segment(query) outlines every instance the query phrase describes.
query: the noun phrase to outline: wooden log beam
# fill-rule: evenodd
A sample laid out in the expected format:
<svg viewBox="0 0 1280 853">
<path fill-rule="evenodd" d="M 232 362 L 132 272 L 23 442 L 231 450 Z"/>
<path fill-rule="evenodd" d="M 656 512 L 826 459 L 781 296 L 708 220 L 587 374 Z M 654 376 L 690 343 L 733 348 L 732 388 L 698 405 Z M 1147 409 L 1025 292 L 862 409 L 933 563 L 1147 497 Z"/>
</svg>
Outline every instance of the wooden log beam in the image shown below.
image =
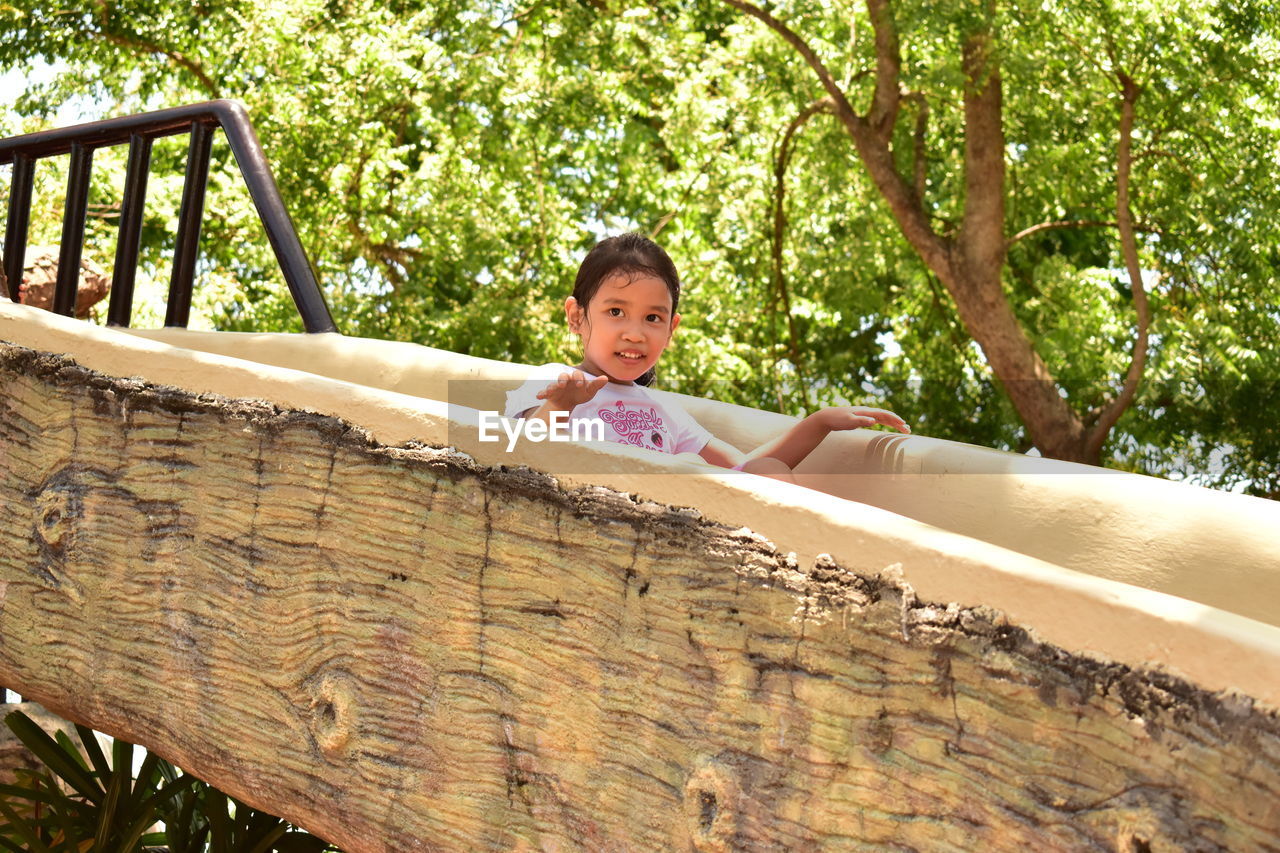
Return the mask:
<svg viewBox="0 0 1280 853">
<path fill-rule="evenodd" d="M 349 850 L 780 850 L 892 845 L 921 849 L 1276 849 L 1280 816 L 1280 719 L 1245 695 L 1211 694 L 1169 676 L 1079 657 L 1040 642 L 993 611 L 920 601 L 883 566 L 798 565 L 755 534 L 600 488 L 567 491 L 535 471 L 483 467 L 447 448 L 381 446 L 339 419 L 95 374 L 57 355 L 0 345 L 0 682 L 70 718 L 140 743 L 244 800 L 292 820 Z"/>
</svg>

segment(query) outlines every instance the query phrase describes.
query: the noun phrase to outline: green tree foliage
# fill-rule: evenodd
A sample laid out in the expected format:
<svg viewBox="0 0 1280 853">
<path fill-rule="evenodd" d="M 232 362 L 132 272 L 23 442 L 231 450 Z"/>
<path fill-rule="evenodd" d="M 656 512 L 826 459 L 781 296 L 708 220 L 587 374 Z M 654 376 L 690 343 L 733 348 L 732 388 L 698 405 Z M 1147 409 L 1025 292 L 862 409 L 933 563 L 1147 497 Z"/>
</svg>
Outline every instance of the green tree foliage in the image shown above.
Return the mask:
<svg viewBox="0 0 1280 853">
<path fill-rule="evenodd" d="M 658 235 L 686 278 L 681 334 L 661 367 L 665 387 L 786 411 L 844 400 L 892 405 L 923 433 L 1019 450 L 1049 445 L 1043 424 L 1086 432 L 1124 392 L 1139 335 L 1139 299 L 1149 302 L 1145 355 L 1130 402 L 1115 407 L 1100 456 L 1110 464 L 1273 494 L 1280 488 L 1280 440 L 1265 413 L 1277 373 L 1278 191 L 1269 172 L 1280 151 L 1280 106 L 1268 75 L 1279 54 L 1277 13 L 1264 2 L 877 2 L 787 0 L 766 10 L 792 40 L 729 0 L 526 2 L 97 2 L 16 0 L 0 9 L 0 69 L 54 63 L 59 73 L 13 101 L 8 132 L 36 127 L 67 101 L 86 98 L 104 116 L 224 96 L 245 101 L 344 331 L 414 341 L 484 356 L 534 362 L 570 355 L 560 313 L 578 259 L 600 234 L 633 227 Z M 1000 367 L 957 288 L 920 249 L 803 50 L 827 69 L 853 114 L 868 119 L 923 227 L 945 246 L 962 246 L 974 231 L 970 203 L 993 199 L 999 247 L 982 263 L 992 312 L 1002 303 L 1045 367 L 1039 381 L 1065 402 L 1053 422 L 1030 415 L 1016 383 L 1034 381 Z M 227 329 L 298 328 L 226 149 L 217 146 L 201 268 L 209 322 Z M 156 158 L 144 270 L 163 280 L 184 151 L 176 142 Z M 101 263 L 114 252 L 111 211 L 119 196 L 119 159 L 99 154 L 93 227 Z M 1132 108 L 1126 183 L 1134 241 L 1126 259 L 1117 203 L 1125 106 Z M 996 145 L 978 136 L 966 107 L 995 90 Z M 972 158 L 994 152 L 1004 174 L 983 185 Z"/>
</svg>

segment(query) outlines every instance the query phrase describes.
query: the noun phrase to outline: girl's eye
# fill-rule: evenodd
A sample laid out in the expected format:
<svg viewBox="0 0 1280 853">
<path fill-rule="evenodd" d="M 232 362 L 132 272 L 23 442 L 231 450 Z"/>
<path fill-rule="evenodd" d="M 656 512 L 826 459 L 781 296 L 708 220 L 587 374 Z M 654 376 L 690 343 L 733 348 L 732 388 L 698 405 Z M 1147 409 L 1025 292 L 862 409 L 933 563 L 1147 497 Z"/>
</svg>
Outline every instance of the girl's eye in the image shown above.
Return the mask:
<svg viewBox="0 0 1280 853">
<path fill-rule="evenodd" d="M 607 309 L 607 314 L 613 317 L 617 317 L 622 315 L 622 310 L 617 307 L 612 307 Z"/>
<path fill-rule="evenodd" d="M 662 320 L 661 316 L 656 314 L 651 314 L 646 317 L 646 321 L 656 323 L 663 321 Z"/>
</svg>

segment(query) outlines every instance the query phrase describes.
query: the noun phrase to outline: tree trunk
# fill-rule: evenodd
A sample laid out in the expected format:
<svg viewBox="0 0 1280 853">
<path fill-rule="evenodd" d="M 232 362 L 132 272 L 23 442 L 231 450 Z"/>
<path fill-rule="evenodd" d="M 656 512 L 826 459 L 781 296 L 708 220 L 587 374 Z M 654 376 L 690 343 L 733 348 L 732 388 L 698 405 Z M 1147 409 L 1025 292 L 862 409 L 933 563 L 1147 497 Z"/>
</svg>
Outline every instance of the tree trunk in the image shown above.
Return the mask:
<svg viewBox="0 0 1280 853">
<path fill-rule="evenodd" d="M 1002 278 L 1008 243 L 1005 236 L 1002 81 L 990 23 L 980 24 L 963 38 L 961 63 L 964 77 L 965 192 L 963 221 L 956 237 L 943 237 L 935 231 L 923 201 L 923 178 L 919 171 L 924 134 L 919 124 L 913 137 L 915 173 L 909 183 L 899 171 L 891 145 L 902 96 L 899 80 L 902 64 L 896 26 L 890 0 L 866 0 L 867 10 L 874 33 L 876 68 L 873 98 L 865 117 L 855 111 L 842 87 L 809 43 L 779 19 L 748 0 L 724 0 L 729 5 L 763 22 L 792 46 L 814 72 L 834 106 L 834 112 L 855 145 L 858 156 L 906 240 L 929 270 L 944 283 L 970 336 L 976 341 L 1042 455 L 1070 461 L 1100 464 L 1101 447 L 1108 428 L 1096 430 L 1091 442 L 1082 419 L 1061 395 L 1055 377 L 1036 350 L 1003 291 Z M 976 12 L 991 16 L 992 8 Z"/>
<path fill-rule="evenodd" d="M 536 471 L 484 467 L 450 450 L 384 447 L 332 417 L 103 377 L 56 356 L 0 344 L 0 681 L 68 717 L 140 743 L 246 801 L 290 819 L 349 850 L 802 850 L 869 845 L 924 849 L 1275 849 L 1280 816 L 1280 720 L 1245 697 L 1213 695 L 1174 678 L 1073 655 L 1035 640 L 991 611 L 916 601 L 908 587 L 824 561 L 805 569 L 754 534 L 599 488 L 565 491 Z"/>
<path fill-rule="evenodd" d="M 1006 256 L 1005 223 L 1005 141 L 1003 131 L 1002 82 L 991 36 L 984 32 L 970 36 L 964 43 L 962 64 L 965 81 L 965 199 L 963 221 L 947 267 L 934 270 L 954 297 L 961 320 L 979 346 L 1042 454 L 1059 459 L 1096 464 L 1101 460 L 1085 458 L 1083 422 L 1058 392 L 1057 383 L 1019 322 L 1003 289 L 1002 278 Z"/>
<path fill-rule="evenodd" d="M 962 225 L 955 239 L 943 239 L 933 230 L 918 193 L 899 175 L 887 136 L 875 133 L 870 122 L 855 114 L 845 98 L 836 98 L 837 114 L 854 141 L 860 157 L 904 235 L 923 262 L 941 280 L 955 302 L 966 331 L 978 344 L 1043 456 L 1099 465 L 1100 454 L 1086 452 L 1084 423 L 1060 394 L 1055 378 L 1034 347 L 1003 290 L 1002 278 L 1007 248 L 1004 232 L 1004 146 L 1001 78 L 990 33 L 979 32 L 968 37 L 963 46 L 965 121 L 965 199 Z M 868 3 L 877 32 L 893 28 L 892 15 L 883 3 Z M 876 105 L 885 99 L 878 79 Z M 879 50 L 890 39 L 877 37 Z M 881 113 L 891 114 L 886 107 L 877 107 Z"/>
</svg>

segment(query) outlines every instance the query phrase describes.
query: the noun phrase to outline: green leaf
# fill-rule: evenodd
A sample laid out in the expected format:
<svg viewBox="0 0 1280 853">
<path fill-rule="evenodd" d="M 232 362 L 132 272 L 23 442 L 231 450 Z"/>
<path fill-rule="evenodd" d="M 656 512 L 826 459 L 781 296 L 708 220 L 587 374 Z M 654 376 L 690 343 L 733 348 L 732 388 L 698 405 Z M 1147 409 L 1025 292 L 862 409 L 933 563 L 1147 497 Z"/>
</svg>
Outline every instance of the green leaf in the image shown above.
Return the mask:
<svg viewBox="0 0 1280 853">
<path fill-rule="evenodd" d="M 14 711 L 5 717 L 5 722 L 24 745 L 54 773 L 76 791 L 95 804 L 101 803 L 105 793 L 95 780 L 82 765 L 77 753 L 74 759 L 52 738 L 22 712 Z M 73 748 L 70 753 L 76 754 Z"/>
<path fill-rule="evenodd" d="M 209 835 L 210 853 L 232 853 L 233 835 L 228 809 L 228 797 L 216 789 L 210 788 L 202 802 L 204 815 L 209 827 Z"/>
<path fill-rule="evenodd" d="M 59 728 L 53 732 L 53 736 L 60 747 L 85 770 L 91 769 L 77 747 L 74 742 L 66 732 Z"/>
<path fill-rule="evenodd" d="M 182 782 L 186 785 L 183 790 L 179 790 L 181 804 L 175 817 L 171 811 L 164 809 L 167 799 L 160 803 L 165 821 L 167 841 L 173 853 L 205 853 L 203 840 L 208 831 L 208 822 L 196 810 L 208 789 L 203 783 L 186 774 L 174 782 Z M 166 788 L 173 786 L 173 781 Z"/>
<path fill-rule="evenodd" d="M 205 784 L 196 777 L 189 775 L 184 775 L 178 779 L 166 785 L 142 802 L 139 807 L 145 809 L 156 807 L 186 790 Z M 191 804 L 193 809 L 197 798 L 194 794 L 191 799 Z"/>
<path fill-rule="evenodd" d="M 118 849 L 122 851 L 132 851 L 139 842 L 148 827 L 155 822 L 157 811 L 153 808 L 141 810 L 134 819 L 134 824 L 123 831 Z M 162 839 L 164 834 L 154 833 Z"/>
<path fill-rule="evenodd" d="M 0 836 L 0 847 L 13 851 L 16 853 L 27 853 L 31 849 L 19 846 L 1 835 Z"/>
<path fill-rule="evenodd" d="M 0 813 L 6 817 L 10 830 L 27 845 L 26 849 L 32 853 L 49 853 L 49 847 L 40 840 L 38 832 L 34 826 L 10 807 L 6 802 L 0 799 Z"/>
<path fill-rule="evenodd" d="M 97 739 L 95 731 L 77 723 L 75 727 L 84 746 L 84 751 L 100 778 L 104 780 L 110 775 L 111 769 Z"/>
<path fill-rule="evenodd" d="M 112 746 L 112 768 L 115 773 L 123 773 L 128 779 L 133 780 L 133 759 L 134 745 L 119 738 L 114 738 Z"/>
<path fill-rule="evenodd" d="M 0 796 L 22 799 L 49 804 L 57 801 L 66 799 L 66 795 L 60 792 L 52 794 L 30 787 L 6 784 L 0 784 Z"/>
<path fill-rule="evenodd" d="M 279 824 L 266 833 L 249 851 L 249 853 L 266 853 L 271 849 L 273 844 L 288 830 L 289 826 L 286 822 L 280 820 Z"/>
<path fill-rule="evenodd" d="M 91 825 L 92 809 L 84 808 L 84 804 L 71 800 L 65 800 L 60 803 L 54 805 L 51 811 L 52 817 L 49 823 L 56 823 L 61 832 L 65 847 L 70 850 L 77 850 L 84 841 L 88 840 L 86 828 Z"/>
<path fill-rule="evenodd" d="M 131 770 L 125 765 L 118 765 L 110 775 L 105 797 L 99 808 L 95 837 L 95 849 L 100 850 L 106 849 L 108 841 L 119 832 L 118 822 L 120 818 L 119 807 Z"/>
<path fill-rule="evenodd" d="M 135 777 L 135 785 L 129 801 L 129 811 L 133 812 L 140 807 L 144 799 L 157 789 L 158 784 L 166 779 L 158 770 L 160 763 L 164 761 L 157 754 L 147 751 L 139 767 Z"/>
</svg>

